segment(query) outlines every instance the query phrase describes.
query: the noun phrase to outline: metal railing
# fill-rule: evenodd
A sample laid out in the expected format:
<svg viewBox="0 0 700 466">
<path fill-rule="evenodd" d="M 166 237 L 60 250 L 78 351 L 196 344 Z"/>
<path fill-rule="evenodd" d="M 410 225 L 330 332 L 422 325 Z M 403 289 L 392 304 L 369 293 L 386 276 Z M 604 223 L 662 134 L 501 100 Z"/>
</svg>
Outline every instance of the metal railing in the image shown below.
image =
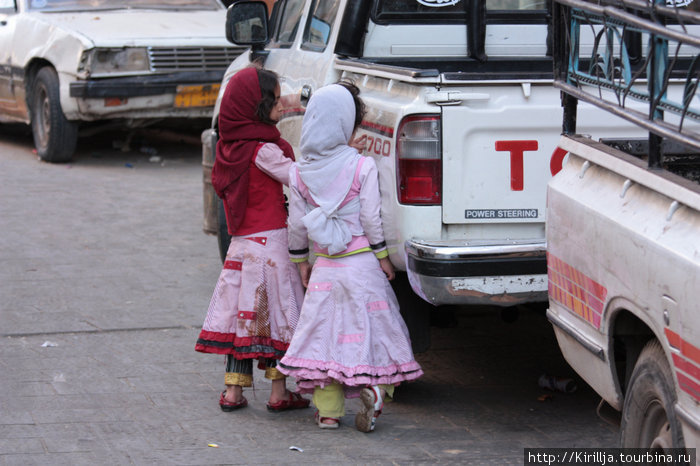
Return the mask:
<svg viewBox="0 0 700 466">
<path fill-rule="evenodd" d="M 700 151 L 700 95 L 697 91 L 700 83 L 700 13 L 678 5 L 667 6 L 663 0 L 553 0 L 553 30 L 555 87 L 563 91 L 564 120 L 563 131 L 566 135 L 576 132 L 576 108 L 579 100 L 598 106 L 649 131 L 648 163 L 651 168 L 660 168 L 663 163 L 662 142 L 666 141 L 680 144 L 694 151 Z M 581 41 L 583 35 L 589 40 Z"/>
</svg>

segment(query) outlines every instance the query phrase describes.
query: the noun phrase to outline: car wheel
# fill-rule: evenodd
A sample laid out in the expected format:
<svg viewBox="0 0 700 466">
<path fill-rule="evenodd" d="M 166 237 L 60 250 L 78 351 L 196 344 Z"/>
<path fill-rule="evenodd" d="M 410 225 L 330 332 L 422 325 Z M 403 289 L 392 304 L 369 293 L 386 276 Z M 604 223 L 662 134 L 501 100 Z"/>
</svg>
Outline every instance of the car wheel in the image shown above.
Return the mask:
<svg viewBox="0 0 700 466">
<path fill-rule="evenodd" d="M 398 300 L 401 314 L 407 326 L 411 340 L 412 348 L 414 353 L 421 353 L 427 351 L 430 346 L 431 340 L 431 314 L 435 307 L 415 294 L 410 285 L 406 272 L 401 272 L 397 271 L 394 279 L 391 283 Z"/>
<path fill-rule="evenodd" d="M 662 451 L 666 451 L 672 448 L 685 448 L 681 426 L 674 409 L 677 400 L 672 372 L 662 348 L 657 340 L 653 340 L 645 345 L 631 375 L 623 406 L 620 443 L 622 448 L 646 448 Z"/>
<path fill-rule="evenodd" d="M 220 256 L 222 263 L 224 263 L 231 240 L 231 235 L 229 234 L 226 219 L 225 210 L 223 202 L 220 198 L 218 198 L 217 207 L 218 226 L 217 233 L 217 237 Z"/>
<path fill-rule="evenodd" d="M 78 124 L 66 119 L 61 108 L 59 93 L 59 81 L 55 70 L 50 67 L 44 67 L 39 70 L 33 82 L 31 98 L 31 123 L 34 142 L 39 158 L 44 161 L 54 163 L 67 162 L 71 160 L 76 147 L 78 134 Z"/>
</svg>

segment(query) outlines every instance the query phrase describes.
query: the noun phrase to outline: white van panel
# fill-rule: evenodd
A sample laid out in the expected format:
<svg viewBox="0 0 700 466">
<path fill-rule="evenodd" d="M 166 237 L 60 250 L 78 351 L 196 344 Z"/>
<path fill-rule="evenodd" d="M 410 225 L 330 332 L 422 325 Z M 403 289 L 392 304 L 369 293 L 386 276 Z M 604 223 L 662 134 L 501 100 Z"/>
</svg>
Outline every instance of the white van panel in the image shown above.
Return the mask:
<svg viewBox="0 0 700 466">
<path fill-rule="evenodd" d="M 447 25 L 443 24 L 425 25 L 395 25 L 386 26 L 370 23 L 365 39 L 364 56 L 369 57 L 467 57 L 467 31 L 465 25 Z M 546 53 L 546 43 L 547 29 L 545 25 L 514 25 L 497 24 L 487 26 L 485 51 L 488 56 L 508 57 L 513 56 L 544 57 Z"/>
</svg>

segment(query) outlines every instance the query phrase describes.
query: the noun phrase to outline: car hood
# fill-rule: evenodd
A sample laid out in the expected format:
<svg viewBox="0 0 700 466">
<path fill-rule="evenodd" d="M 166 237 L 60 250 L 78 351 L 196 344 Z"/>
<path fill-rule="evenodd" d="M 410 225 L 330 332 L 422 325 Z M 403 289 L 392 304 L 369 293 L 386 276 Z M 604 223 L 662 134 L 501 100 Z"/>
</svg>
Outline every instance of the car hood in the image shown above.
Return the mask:
<svg viewBox="0 0 700 466">
<path fill-rule="evenodd" d="M 131 46 L 188 45 L 182 41 L 190 42 L 194 45 L 230 45 L 225 38 L 225 10 L 199 11 L 189 11 L 185 14 L 171 11 L 133 9 L 135 10 L 107 10 L 83 12 L 57 13 L 34 13 L 43 22 L 49 22 L 51 26 L 78 37 L 88 46 Z"/>
</svg>

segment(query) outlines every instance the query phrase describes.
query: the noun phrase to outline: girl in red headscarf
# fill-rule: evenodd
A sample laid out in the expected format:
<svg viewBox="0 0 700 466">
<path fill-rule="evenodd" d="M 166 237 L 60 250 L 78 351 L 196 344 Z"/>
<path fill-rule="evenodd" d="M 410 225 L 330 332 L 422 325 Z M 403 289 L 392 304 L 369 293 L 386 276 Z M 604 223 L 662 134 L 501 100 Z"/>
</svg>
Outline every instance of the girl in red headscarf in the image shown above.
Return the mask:
<svg viewBox="0 0 700 466">
<path fill-rule="evenodd" d="M 196 351 L 226 355 L 225 391 L 221 393 L 219 403 L 222 410 L 229 411 L 248 406 L 241 390 L 252 385 L 253 360 L 258 360 L 258 367 L 265 370 L 265 377 L 272 380 L 271 395 L 267 406 L 272 412 L 307 407 L 310 401 L 286 390 L 285 375 L 276 370 L 277 362 L 285 353 L 297 324 L 304 293 L 299 275 L 288 254 L 287 215 L 282 185 L 289 184 L 289 168 L 295 159 L 291 145 L 281 137 L 276 125 L 281 115 L 280 88 L 277 75 L 272 71 L 248 67 L 236 73 L 227 84 L 221 104 L 219 119 L 219 138 L 212 174 L 213 187 L 224 203 L 228 228 L 232 237 L 223 269 L 216 285 L 196 347 Z"/>
</svg>

